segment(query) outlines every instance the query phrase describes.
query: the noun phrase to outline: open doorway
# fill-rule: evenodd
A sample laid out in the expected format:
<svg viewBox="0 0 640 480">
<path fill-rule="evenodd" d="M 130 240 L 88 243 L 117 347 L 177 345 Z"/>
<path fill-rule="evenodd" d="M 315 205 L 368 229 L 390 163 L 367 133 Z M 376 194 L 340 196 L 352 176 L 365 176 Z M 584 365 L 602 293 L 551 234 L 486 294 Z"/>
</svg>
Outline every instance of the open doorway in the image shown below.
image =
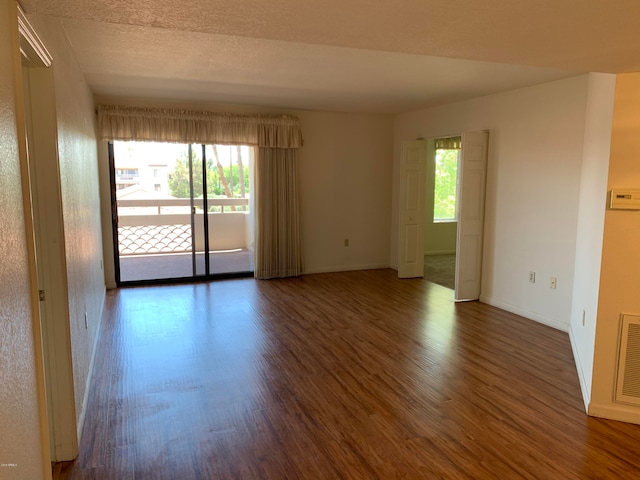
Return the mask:
<svg viewBox="0 0 640 480">
<path fill-rule="evenodd" d="M 480 296 L 482 264 L 486 170 L 489 132 L 484 131 L 462 133 L 456 171 L 455 219 L 457 224 L 455 230 L 455 278 L 454 297 L 455 301 L 477 300 Z M 439 139 L 430 140 L 419 139 L 402 142 L 399 174 L 398 271 L 399 278 L 409 278 L 424 277 L 425 237 L 432 236 L 425 230 L 426 222 L 444 224 L 453 222 L 434 222 L 435 152 Z M 427 169 L 427 160 L 429 156 L 433 159 L 433 169 Z M 432 253 L 446 254 L 446 250 L 440 250 Z M 428 154 L 429 147 L 434 153 Z"/>
<path fill-rule="evenodd" d="M 458 215 L 457 205 L 458 201 L 459 171 L 462 143 L 461 135 L 428 140 L 427 149 L 426 212 L 424 244 L 424 279 L 453 290 L 455 286 L 456 254 Z"/>
</svg>

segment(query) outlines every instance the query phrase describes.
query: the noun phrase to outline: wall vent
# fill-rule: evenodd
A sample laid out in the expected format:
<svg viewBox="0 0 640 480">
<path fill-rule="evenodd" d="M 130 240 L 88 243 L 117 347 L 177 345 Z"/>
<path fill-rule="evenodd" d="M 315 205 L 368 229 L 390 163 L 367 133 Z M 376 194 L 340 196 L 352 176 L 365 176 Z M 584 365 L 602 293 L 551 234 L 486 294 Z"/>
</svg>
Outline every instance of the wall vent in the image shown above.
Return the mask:
<svg viewBox="0 0 640 480">
<path fill-rule="evenodd" d="M 640 405 L 640 316 L 623 314 L 621 318 L 622 322 L 619 353 L 615 400 L 621 402 Z"/>
</svg>

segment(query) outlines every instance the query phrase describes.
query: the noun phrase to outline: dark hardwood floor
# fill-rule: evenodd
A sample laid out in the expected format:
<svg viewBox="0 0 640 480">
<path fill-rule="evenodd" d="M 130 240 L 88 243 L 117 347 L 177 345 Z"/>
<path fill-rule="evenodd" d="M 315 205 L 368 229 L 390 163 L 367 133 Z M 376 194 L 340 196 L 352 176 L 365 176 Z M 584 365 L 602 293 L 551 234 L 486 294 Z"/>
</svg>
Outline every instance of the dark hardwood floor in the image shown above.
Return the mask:
<svg viewBox="0 0 640 480">
<path fill-rule="evenodd" d="M 109 292 L 78 460 L 55 466 L 60 479 L 397 479 L 515 479 L 640 478 L 640 426 L 586 417 L 567 334 L 477 302 L 454 304 L 451 290 L 423 280 L 399 280 L 392 269 L 303 276 L 296 279 L 260 281 L 247 279 L 175 286 L 135 288 Z"/>
</svg>

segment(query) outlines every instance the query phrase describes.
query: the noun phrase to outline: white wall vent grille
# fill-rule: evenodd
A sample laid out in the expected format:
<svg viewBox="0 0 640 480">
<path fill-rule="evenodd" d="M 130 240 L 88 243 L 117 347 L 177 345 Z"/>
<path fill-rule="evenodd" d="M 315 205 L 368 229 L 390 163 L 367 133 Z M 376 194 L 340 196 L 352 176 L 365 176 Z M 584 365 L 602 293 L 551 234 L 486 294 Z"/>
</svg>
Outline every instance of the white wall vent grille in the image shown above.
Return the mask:
<svg viewBox="0 0 640 480">
<path fill-rule="evenodd" d="M 623 314 L 618 363 L 618 368 L 615 398 L 616 401 L 640 405 L 640 316 Z"/>
</svg>

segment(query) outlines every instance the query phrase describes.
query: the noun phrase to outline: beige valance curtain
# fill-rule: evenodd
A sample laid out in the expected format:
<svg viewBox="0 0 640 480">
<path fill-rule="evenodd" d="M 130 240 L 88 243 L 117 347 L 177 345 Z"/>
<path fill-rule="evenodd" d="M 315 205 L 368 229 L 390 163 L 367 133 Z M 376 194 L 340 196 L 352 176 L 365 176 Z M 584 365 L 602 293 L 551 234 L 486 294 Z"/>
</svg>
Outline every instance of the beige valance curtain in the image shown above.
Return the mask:
<svg viewBox="0 0 640 480">
<path fill-rule="evenodd" d="M 178 143 L 245 145 L 275 148 L 298 148 L 302 146 L 302 135 L 297 117 L 289 116 L 245 115 L 199 111 L 100 105 L 98 109 L 98 135 L 101 141 L 148 141 Z"/>
<path fill-rule="evenodd" d="M 454 136 L 452 137 L 446 137 L 438 138 L 434 139 L 435 149 L 448 149 L 446 150 L 461 149 L 462 147 L 462 140 L 461 136 Z"/>
</svg>

